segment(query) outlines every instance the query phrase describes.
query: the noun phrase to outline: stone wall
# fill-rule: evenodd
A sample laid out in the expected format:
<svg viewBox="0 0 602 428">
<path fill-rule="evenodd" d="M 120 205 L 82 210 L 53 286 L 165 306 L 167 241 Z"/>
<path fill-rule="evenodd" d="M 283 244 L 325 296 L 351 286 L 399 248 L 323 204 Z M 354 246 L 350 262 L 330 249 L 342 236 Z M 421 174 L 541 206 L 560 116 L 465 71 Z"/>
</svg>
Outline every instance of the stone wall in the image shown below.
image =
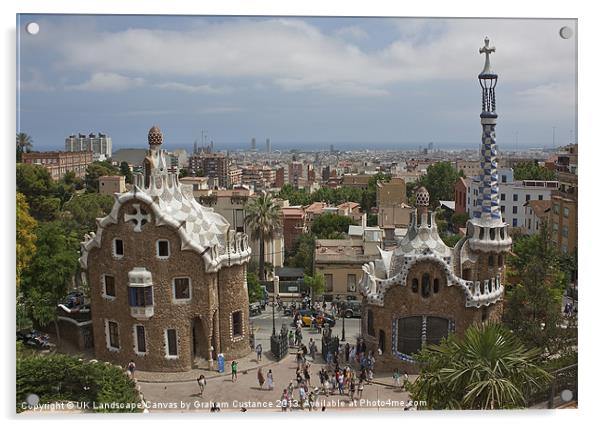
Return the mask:
<svg viewBox="0 0 602 428">
<path fill-rule="evenodd" d="M 466 308 L 464 292 L 459 286 L 448 286 L 445 273 L 438 265 L 427 262 L 418 262 L 412 268 L 408 274 L 405 286 L 392 286 L 387 292 L 384 299 L 384 307 L 368 304 L 364 301 L 362 317 L 362 334 L 369 348 L 377 355 L 379 336 L 380 329 L 384 332 L 385 344 L 382 355 L 377 357 L 376 370 L 392 370 L 397 367 L 410 373 L 417 373 L 419 368 L 416 364 L 404 362 L 394 355 L 393 322 L 399 318 L 413 316 L 436 316 L 451 320 L 454 324 L 456 334 L 462 335 L 469 326 L 474 323 L 481 323 L 485 312 L 487 320 L 499 320 L 501 316 L 501 302 L 486 308 Z M 424 273 L 429 273 L 431 280 L 431 294 L 427 297 L 423 297 L 421 291 L 421 278 Z M 374 336 L 369 335 L 367 322 L 369 309 L 373 312 L 374 325 Z M 439 291 L 434 294 L 432 285 L 435 278 L 439 278 Z M 418 279 L 418 291 L 413 293 L 411 285 L 414 278 Z"/>
<path fill-rule="evenodd" d="M 120 209 L 118 224 L 108 225 L 102 233 L 102 247 L 93 249 L 89 252 L 87 273 L 90 286 L 95 350 L 97 358 L 126 366 L 132 359 L 140 370 L 159 371 L 185 371 L 191 369 L 193 357 L 193 327 L 195 332 L 197 346 L 196 355 L 207 359 L 212 331 L 212 315 L 217 307 L 223 307 L 217 299 L 217 273 L 205 273 L 202 257 L 194 251 L 182 251 L 180 239 L 176 231 L 166 226 L 155 226 L 151 208 L 138 201 L 130 201 Z M 131 316 L 128 298 L 128 273 L 136 267 L 143 267 L 152 273 L 154 314 L 149 320 L 140 320 Z M 233 290 L 219 297 L 224 299 L 223 306 L 231 309 L 236 308 L 243 311 L 248 320 L 248 300 L 240 282 L 236 284 L 233 279 L 226 285 Z M 123 212 L 131 212 L 133 203 L 138 203 L 152 218 L 143 226 L 141 232 L 133 232 L 133 222 L 123 223 Z M 176 277 L 190 277 L 191 300 L 183 302 L 173 302 L 172 280 Z M 105 319 L 119 323 L 120 350 L 109 350 L 107 344 Z M 135 352 L 134 325 L 145 326 L 147 352 L 143 356 Z M 166 329 L 177 329 L 178 358 L 166 357 Z M 103 297 L 103 274 L 109 274 L 115 277 L 116 298 L 112 299 Z M 156 242 L 159 238 L 169 240 L 170 256 L 165 260 L 156 257 Z M 124 244 L 124 257 L 116 258 L 113 254 L 112 243 L 114 238 L 122 239 Z M 242 266 L 221 269 L 219 275 L 223 276 L 228 269 L 236 272 L 244 270 Z"/>
</svg>

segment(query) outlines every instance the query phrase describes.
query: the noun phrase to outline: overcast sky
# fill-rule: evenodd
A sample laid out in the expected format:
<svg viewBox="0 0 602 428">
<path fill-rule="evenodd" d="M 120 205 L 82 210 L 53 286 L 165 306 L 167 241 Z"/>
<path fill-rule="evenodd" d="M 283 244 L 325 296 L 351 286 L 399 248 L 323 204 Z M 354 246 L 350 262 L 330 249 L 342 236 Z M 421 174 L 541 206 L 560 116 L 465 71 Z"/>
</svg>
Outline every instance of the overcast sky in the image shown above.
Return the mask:
<svg viewBox="0 0 602 428">
<path fill-rule="evenodd" d="M 480 143 L 480 88 L 476 77 L 483 67 L 485 57 L 478 52 L 487 34 L 497 49 L 490 59 L 497 74 L 498 142 L 501 150 L 523 147 L 551 147 L 554 131 L 556 146 L 575 139 L 576 119 L 576 35 L 566 40 L 559 36 L 559 29 L 567 25 L 577 32 L 575 20 L 460 19 L 241 17 L 190 17 L 21 15 L 18 30 L 18 130 L 32 135 L 35 149 L 63 149 L 65 137 L 72 133 L 107 132 L 113 139 L 114 148 L 145 147 L 147 130 L 155 123 L 163 130 L 167 148 L 191 148 L 195 138 L 200 142 L 203 129 L 219 150 L 249 146 L 253 136 L 261 149 L 267 136 L 275 148 L 327 146 L 331 143 L 338 147 L 405 147 L 434 143 L 436 147 L 477 147 Z M 33 20 L 41 25 L 38 35 L 28 35 L 23 27 Z"/>
</svg>

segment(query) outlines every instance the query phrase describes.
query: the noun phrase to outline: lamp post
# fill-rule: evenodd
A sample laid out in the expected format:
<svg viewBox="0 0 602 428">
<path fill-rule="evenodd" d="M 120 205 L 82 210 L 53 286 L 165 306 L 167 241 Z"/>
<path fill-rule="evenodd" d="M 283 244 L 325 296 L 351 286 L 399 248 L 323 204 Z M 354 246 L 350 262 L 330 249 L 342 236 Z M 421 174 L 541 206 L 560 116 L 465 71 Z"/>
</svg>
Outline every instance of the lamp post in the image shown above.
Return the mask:
<svg viewBox="0 0 602 428">
<path fill-rule="evenodd" d="M 343 325 L 342 326 L 342 334 L 341 339 L 342 341 L 346 341 L 345 336 L 345 313 L 347 304 L 344 300 L 342 303 L 341 301 L 341 313 Z"/>
<path fill-rule="evenodd" d="M 272 336 L 276 336 L 275 323 L 275 289 L 273 290 L 272 303 L 272 317 L 273 325 Z"/>
</svg>

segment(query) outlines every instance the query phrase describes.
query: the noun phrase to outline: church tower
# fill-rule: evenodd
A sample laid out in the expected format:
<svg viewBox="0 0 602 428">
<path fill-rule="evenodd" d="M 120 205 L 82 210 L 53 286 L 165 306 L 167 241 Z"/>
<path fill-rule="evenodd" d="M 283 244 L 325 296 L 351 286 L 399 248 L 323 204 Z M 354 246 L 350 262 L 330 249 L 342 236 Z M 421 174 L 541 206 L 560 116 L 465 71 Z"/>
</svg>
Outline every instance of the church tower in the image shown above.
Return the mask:
<svg viewBox="0 0 602 428">
<path fill-rule="evenodd" d="M 495 129 L 497 122 L 496 102 L 495 93 L 498 77 L 491 67 L 490 55 L 495 52 L 495 47 L 491 46 L 487 36 L 484 41 L 484 46 L 478 51 L 485 54 L 485 65 L 478 77 L 482 92 L 482 110 L 480 117 L 482 128 L 482 134 L 480 154 L 480 171 L 477 201 L 477 205 L 472 212 L 472 218 L 467 221 L 467 239 L 460 251 L 462 279 L 479 282 L 482 288 L 486 288 L 493 282 L 500 284 L 503 280 L 504 266 L 504 254 L 511 249 L 512 240 L 507 231 L 507 225 L 502 219 L 500 211 L 498 177 L 497 165 L 498 161 Z"/>
</svg>

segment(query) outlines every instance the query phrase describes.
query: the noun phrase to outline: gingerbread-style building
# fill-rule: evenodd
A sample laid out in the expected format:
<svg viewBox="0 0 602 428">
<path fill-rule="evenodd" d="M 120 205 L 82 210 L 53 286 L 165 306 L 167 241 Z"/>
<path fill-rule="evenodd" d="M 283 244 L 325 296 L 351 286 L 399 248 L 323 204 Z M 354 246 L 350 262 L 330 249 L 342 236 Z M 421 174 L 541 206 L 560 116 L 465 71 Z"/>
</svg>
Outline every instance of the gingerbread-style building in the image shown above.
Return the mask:
<svg viewBox="0 0 602 428">
<path fill-rule="evenodd" d="M 226 359 L 235 359 L 249 353 L 249 323 L 246 267 L 251 253 L 246 234 L 233 232 L 225 218 L 200 204 L 194 199 L 191 188 L 179 183 L 177 175 L 169 173 L 165 152 L 161 148 L 163 137 L 160 128 L 153 126 L 148 133 L 149 148 L 144 163 L 144 173 L 136 175 L 131 191 L 115 195 L 115 202 L 111 211 L 106 217 L 97 220 L 97 231 L 88 235 L 82 245 L 80 263 L 89 284 L 96 358 L 124 365 L 133 360 L 139 369 L 151 371 L 185 371 L 191 369 L 196 358 L 213 361 L 218 353 L 223 353 Z"/>
<path fill-rule="evenodd" d="M 434 212 L 428 212 L 429 195 L 425 188 L 419 188 L 416 193 L 416 212 L 411 215 L 411 223 L 406 234 L 392 251 L 381 251 L 381 258 L 364 266 L 360 289 L 363 296 L 362 335 L 369 348 L 382 354 L 376 361 L 380 368 L 400 368 L 415 373 L 418 369 L 412 355 L 428 344 L 438 343 L 452 332 L 462 334 L 471 324 L 501 320 L 504 290 L 504 254 L 510 250 L 512 242 L 500 214 L 495 133 L 497 117 L 495 101 L 495 88 L 498 76 L 491 69 L 489 55 L 495 51 L 486 37 L 485 46 L 479 51 L 486 54 L 485 67 L 478 77 L 482 90 L 482 106 L 481 119 L 482 129 L 480 185 L 472 218 L 467 222 L 467 234 L 451 249 L 439 237 Z"/>
</svg>

